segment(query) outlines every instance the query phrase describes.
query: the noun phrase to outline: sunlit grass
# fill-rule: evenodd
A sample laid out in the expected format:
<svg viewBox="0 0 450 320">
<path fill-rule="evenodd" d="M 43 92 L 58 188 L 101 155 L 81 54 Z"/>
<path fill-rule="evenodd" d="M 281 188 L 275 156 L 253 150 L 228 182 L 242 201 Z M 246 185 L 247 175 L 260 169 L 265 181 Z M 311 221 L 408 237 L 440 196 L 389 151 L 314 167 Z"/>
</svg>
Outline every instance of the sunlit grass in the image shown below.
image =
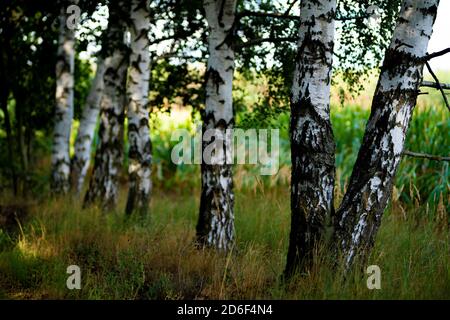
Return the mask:
<svg viewBox="0 0 450 320">
<path fill-rule="evenodd" d="M 37 205 L 31 210 L 30 217 L 16 243 L 0 253 L 0 291 L 4 297 L 18 298 L 135 299 L 255 299 L 300 299 L 319 298 L 348 299 L 449 298 L 450 278 L 449 231 L 439 221 L 423 214 L 424 207 L 408 207 L 406 217 L 400 212 L 395 202 L 386 213 L 369 263 L 379 265 L 382 271 L 382 290 L 367 290 L 364 265 L 344 281 L 340 273 L 328 267 L 327 258 L 322 256 L 323 262 L 306 277 L 299 277 L 286 286 L 280 279 L 284 266 L 289 232 L 289 189 L 280 187 L 269 189 L 263 187 L 258 190 L 243 190 L 236 194 L 236 225 L 237 243 L 231 255 L 221 255 L 209 250 L 197 250 L 193 244 L 198 206 L 198 189 L 170 194 L 159 192 L 154 194 L 149 217 L 143 221 L 135 220 L 126 221 L 121 210 L 102 214 L 94 208 L 83 211 L 73 199 L 60 199 Z M 68 290 L 65 285 L 67 277 L 66 268 L 72 264 L 80 265 L 82 272 L 82 290 Z M 118 208 L 124 208 L 122 199 Z"/>
</svg>

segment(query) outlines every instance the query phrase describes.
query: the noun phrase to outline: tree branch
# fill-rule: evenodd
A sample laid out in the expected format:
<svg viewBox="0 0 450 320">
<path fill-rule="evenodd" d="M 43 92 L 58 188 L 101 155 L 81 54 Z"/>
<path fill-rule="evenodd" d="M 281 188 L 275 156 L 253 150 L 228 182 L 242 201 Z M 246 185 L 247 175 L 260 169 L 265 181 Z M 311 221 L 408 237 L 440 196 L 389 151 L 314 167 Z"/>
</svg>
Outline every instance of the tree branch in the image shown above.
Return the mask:
<svg viewBox="0 0 450 320">
<path fill-rule="evenodd" d="M 446 157 L 433 155 L 422 153 L 414 152 L 406 150 L 404 152 L 403 150 L 403 155 L 419 158 L 423 158 L 436 161 L 450 161 L 450 157 Z"/>
<path fill-rule="evenodd" d="M 287 9 L 284 14 L 287 15 L 288 15 L 291 10 L 295 4 L 295 3 L 299 1 L 297 0 L 293 0 L 292 2 Z"/>
<path fill-rule="evenodd" d="M 281 38 L 273 37 L 270 37 L 266 38 L 261 38 L 248 40 L 247 42 L 239 43 L 241 44 L 236 44 L 235 47 L 237 49 L 258 45 L 265 42 L 270 42 L 274 43 L 283 42 L 293 42 L 298 41 L 298 37 L 279 37 Z"/>
<path fill-rule="evenodd" d="M 261 17 L 278 18 L 282 19 L 299 20 L 301 16 L 292 15 L 288 15 L 289 11 L 285 12 L 287 13 L 268 12 L 254 11 L 245 10 L 237 14 L 237 18 L 239 19 L 243 17 Z M 343 17 L 335 17 L 336 22 L 337 21 L 346 21 L 351 20 L 368 18 L 372 15 L 368 14 L 364 14 L 364 15 L 355 16 Z"/>
<path fill-rule="evenodd" d="M 158 44 L 164 41 L 170 40 L 174 40 L 178 38 L 174 35 L 170 35 L 172 36 L 167 36 L 152 40 L 153 41 L 150 41 L 149 45 L 152 46 L 150 45 Z"/>
<path fill-rule="evenodd" d="M 367 18 L 371 17 L 371 14 L 364 14 L 362 15 L 357 16 L 341 17 L 336 17 L 335 20 L 338 21 L 345 21 L 361 19 Z"/>
<path fill-rule="evenodd" d="M 438 85 L 434 82 L 428 81 L 422 81 L 421 87 L 429 87 L 437 89 L 439 89 Z M 450 84 L 443 83 L 439 83 L 442 89 L 446 90 L 450 90 Z"/>
<path fill-rule="evenodd" d="M 436 84 L 443 97 L 445 104 L 449 111 L 450 111 L 450 106 L 446 96 L 443 90 L 437 77 L 432 70 L 428 62 L 429 61 L 425 62 L 427 68 L 430 73 L 435 81 Z"/>
<path fill-rule="evenodd" d="M 238 18 L 253 16 L 254 17 L 264 17 L 279 18 L 297 20 L 300 18 L 299 16 L 291 15 L 285 13 L 267 12 L 261 12 L 245 10 L 238 14 Z"/>
<path fill-rule="evenodd" d="M 425 55 L 423 58 L 424 61 L 428 61 L 436 57 L 438 57 L 448 53 L 450 53 L 450 48 L 446 48 L 446 49 L 429 54 Z"/>
</svg>

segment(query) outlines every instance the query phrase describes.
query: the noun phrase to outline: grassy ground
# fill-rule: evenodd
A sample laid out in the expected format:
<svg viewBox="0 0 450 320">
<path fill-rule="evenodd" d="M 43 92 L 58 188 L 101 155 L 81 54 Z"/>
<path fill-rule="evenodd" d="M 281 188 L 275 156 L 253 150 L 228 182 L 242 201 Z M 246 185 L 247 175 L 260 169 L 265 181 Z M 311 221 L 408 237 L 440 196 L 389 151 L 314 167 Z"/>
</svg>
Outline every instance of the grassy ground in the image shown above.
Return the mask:
<svg viewBox="0 0 450 320">
<path fill-rule="evenodd" d="M 367 290 L 365 270 L 355 270 L 344 282 L 339 272 L 327 268 L 326 257 L 322 257 L 321 268 L 313 270 L 308 276 L 299 277 L 287 286 L 282 283 L 279 277 L 283 270 L 289 230 L 289 189 L 280 187 L 267 190 L 263 187 L 236 193 L 236 220 L 237 244 L 234 252 L 226 256 L 206 250 L 196 250 L 193 243 L 198 202 L 190 190 L 176 194 L 159 192 L 153 196 L 152 215 L 144 221 L 125 221 L 120 211 L 102 215 L 97 209 L 81 210 L 77 201 L 68 198 L 48 201 L 38 205 L 29 202 L 28 218 L 22 217 L 23 224 L 15 231 L 16 237 L 12 239 L 3 233 L 0 244 L 0 298 L 148 299 L 245 299 L 261 298 L 276 299 L 357 299 L 450 298 L 450 237 L 444 214 L 442 219 L 429 219 L 424 208 L 410 208 L 405 216 L 394 201 L 386 214 L 369 264 L 378 264 L 381 269 L 381 290 Z M 66 267 L 72 264 L 80 265 L 82 272 L 82 290 L 71 290 L 66 289 Z"/>
</svg>

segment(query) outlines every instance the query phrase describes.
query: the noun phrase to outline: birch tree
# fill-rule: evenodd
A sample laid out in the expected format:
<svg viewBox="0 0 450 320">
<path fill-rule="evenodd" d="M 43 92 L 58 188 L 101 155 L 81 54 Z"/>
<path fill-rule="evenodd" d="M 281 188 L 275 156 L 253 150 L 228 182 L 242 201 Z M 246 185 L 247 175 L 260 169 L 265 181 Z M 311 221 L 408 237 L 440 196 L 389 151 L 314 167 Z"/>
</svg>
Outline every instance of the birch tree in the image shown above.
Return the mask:
<svg viewBox="0 0 450 320">
<path fill-rule="evenodd" d="M 356 257 L 365 260 L 374 244 L 376 234 L 381 223 L 382 216 L 391 194 L 396 171 L 399 165 L 404 147 L 405 139 L 423 76 L 424 58 L 436 16 L 439 0 L 403 0 L 399 18 L 389 47 L 386 52 L 373 101 L 362 144 L 342 203 L 336 214 L 334 238 L 335 249 L 342 254 L 346 268 L 350 267 Z"/>
<path fill-rule="evenodd" d="M 133 0 L 131 3 L 131 11 L 130 15 L 131 19 L 130 29 L 131 37 L 131 50 L 127 89 L 128 97 L 128 107 L 127 111 L 128 123 L 129 163 L 129 190 L 126 208 L 126 213 L 131 214 L 134 210 L 144 215 L 147 211 L 151 189 L 151 144 L 149 128 L 148 97 L 150 74 L 150 56 L 149 47 L 150 43 L 148 35 L 150 31 L 150 22 L 149 9 L 146 1 L 140 0 Z"/>
<path fill-rule="evenodd" d="M 199 218 L 197 226 L 197 239 L 199 244 L 203 246 L 210 246 L 225 251 L 232 247 L 234 240 L 234 214 L 233 209 L 234 201 L 232 171 L 232 166 L 225 161 L 231 154 L 231 141 L 225 138 L 226 130 L 232 128 L 234 124 L 232 101 L 232 84 L 234 68 L 234 52 L 232 46 L 232 36 L 235 18 L 236 0 L 204 0 L 203 4 L 209 28 L 208 43 L 209 55 L 206 74 L 206 93 L 205 110 L 203 116 L 203 134 L 209 129 L 216 129 L 216 139 L 223 139 L 223 148 L 214 154 L 209 164 L 203 160 L 201 167 L 202 190 L 201 194 Z M 202 151 L 211 141 L 203 141 Z"/>
<path fill-rule="evenodd" d="M 102 55 L 105 60 L 104 89 L 101 101 L 99 136 L 99 144 L 96 150 L 94 167 L 88 190 L 85 197 L 85 205 L 89 204 L 99 199 L 103 208 L 108 209 L 113 208 L 116 204 L 118 192 L 118 180 L 123 160 L 123 133 L 124 109 L 126 102 L 126 84 L 128 61 L 129 55 L 127 46 L 125 42 L 126 23 L 129 12 L 126 1 L 115 1 L 110 3 L 109 8 L 109 20 L 106 34 L 107 40 L 102 49 Z"/>
<path fill-rule="evenodd" d="M 83 186 L 85 177 L 90 164 L 91 153 L 91 149 L 100 110 L 100 102 L 102 97 L 103 87 L 103 80 L 105 69 L 105 65 L 103 59 L 98 59 L 96 73 L 87 98 L 83 110 L 74 147 L 75 151 L 71 166 L 71 179 L 73 188 L 77 194 L 80 192 Z"/>
<path fill-rule="evenodd" d="M 51 162 L 52 166 L 51 175 L 51 188 L 54 193 L 65 193 L 69 191 L 70 159 L 70 137 L 73 114 L 74 84 L 74 61 L 75 57 L 74 40 L 74 31 L 66 26 L 67 16 L 64 6 L 59 17 L 59 30 L 58 47 L 56 69 L 56 103 L 54 119 L 53 140 Z"/>
<path fill-rule="evenodd" d="M 335 176 L 335 144 L 330 119 L 330 86 L 334 40 L 334 19 L 336 7 L 336 0 L 321 0 L 312 2 L 302 0 L 300 11 L 300 28 L 296 66 L 291 95 L 291 159 L 292 163 L 291 182 L 291 230 L 286 269 L 285 274 L 290 275 L 301 265 L 309 263 L 316 245 L 321 238 L 326 218 L 333 212 L 333 195 Z"/>
</svg>

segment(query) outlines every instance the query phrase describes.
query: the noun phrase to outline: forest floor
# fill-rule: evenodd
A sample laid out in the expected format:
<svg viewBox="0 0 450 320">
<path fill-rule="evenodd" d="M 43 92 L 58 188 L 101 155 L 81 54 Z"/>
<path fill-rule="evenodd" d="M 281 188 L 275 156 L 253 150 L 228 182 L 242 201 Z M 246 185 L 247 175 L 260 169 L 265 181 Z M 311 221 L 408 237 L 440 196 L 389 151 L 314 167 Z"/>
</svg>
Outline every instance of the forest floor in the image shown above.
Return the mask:
<svg viewBox="0 0 450 320">
<path fill-rule="evenodd" d="M 236 192 L 236 246 L 232 253 L 225 255 L 208 250 L 197 250 L 194 244 L 199 192 L 191 190 L 179 193 L 156 191 L 153 196 L 150 215 L 144 220 L 125 220 L 122 211 L 103 213 L 94 208 L 82 210 L 78 201 L 66 198 L 36 202 L 2 199 L 0 238 L 0 298 L 27 299 L 416 299 L 450 299 L 450 235 L 444 207 L 439 205 L 433 213 L 426 207 L 405 207 L 394 201 L 387 210 L 373 252 L 367 265 L 378 265 L 381 270 L 381 290 L 368 290 L 366 266 L 359 265 L 344 281 L 342 275 L 328 266 L 326 257 L 322 257 L 310 274 L 296 277 L 288 284 L 282 282 L 280 277 L 284 267 L 290 226 L 289 189 L 281 186 L 270 188 L 261 187 Z M 67 275 L 66 270 L 69 265 L 78 265 L 81 269 L 81 290 L 69 290 L 66 286 Z M 17 223 L 12 223 L 11 212 L 21 212 L 13 218 Z M 124 200 L 119 199 L 119 208 L 123 208 Z"/>
</svg>

